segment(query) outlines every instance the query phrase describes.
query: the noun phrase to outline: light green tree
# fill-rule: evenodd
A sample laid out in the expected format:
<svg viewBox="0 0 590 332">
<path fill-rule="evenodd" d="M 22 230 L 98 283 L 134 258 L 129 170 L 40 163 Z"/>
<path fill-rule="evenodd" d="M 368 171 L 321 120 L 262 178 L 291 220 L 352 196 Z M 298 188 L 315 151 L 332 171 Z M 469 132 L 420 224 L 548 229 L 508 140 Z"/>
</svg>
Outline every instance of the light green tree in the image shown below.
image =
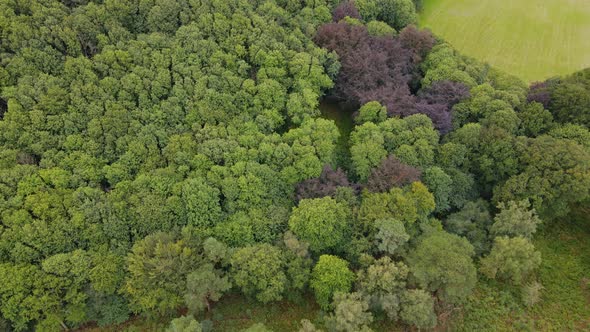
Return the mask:
<svg viewBox="0 0 590 332">
<path fill-rule="evenodd" d="M 329 197 L 314 199 L 304 199 L 299 202 L 299 206 L 293 209 L 289 222 L 289 229 L 300 239 L 308 243 L 311 251 L 316 254 L 339 250 L 345 243 L 350 233 L 350 212 L 348 206 Z"/>
<path fill-rule="evenodd" d="M 504 280 L 518 285 L 527 279 L 541 263 L 541 254 L 535 250 L 534 246 L 528 239 L 521 237 L 511 238 L 505 236 L 496 238 L 490 254 L 482 259 L 480 270 L 483 274 L 490 278 Z"/>
<path fill-rule="evenodd" d="M 377 230 L 375 237 L 377 243 L 377 247 L 379 251 L 392 255 L 398 253 L 400 248 L 411 238 L 406 232 L 403 222 L 393 219 L 380 219 L 375 222 L 375 226 Z"/>
<path fill-rule="evenodd" d="M 357 124 L 361 125 L 367 122 L 378 123 L 384 121 L 387 117 L 387 112 L 386 108 L 376 101 L 372 101 L 365 104 L 359 109 L 359 113 L 354 120 Z"/>
<path fill-rule="evenodd" d="M 189 316 L 184 316 L 173 319 L 170 324 L 166 330 L 166 332 L 202 332 L 202 328 L 198 321 L 193 318 L 195 317 Z"/>
<path fill-rule="evenodd" d="M 537 227 L 541 222 L 536 213 L 535 209 L 530 209 L 530 203 L 528 200 L 518 201 L 519 202 L 511 201 L 507 203 L 500 203 L 497 208 L 501 211 L 494 217 L 494 223 L 491 227 L 490 231 L 493 236 L 505 236 L 514 237 L 521 236 L 530 239 L 536 231 Z"/>
<path fill-rule="evenodd" d="M 330 255 L 322 255 L 313 269 L 310 282 L 310 286 L 314 293 L 318 304 L 325 310 L 329 309 L 333 296 L 337 292 L 349 292 L 356 275 L 348 268 L 348 262 L 338 257 Z"/>
</svg>

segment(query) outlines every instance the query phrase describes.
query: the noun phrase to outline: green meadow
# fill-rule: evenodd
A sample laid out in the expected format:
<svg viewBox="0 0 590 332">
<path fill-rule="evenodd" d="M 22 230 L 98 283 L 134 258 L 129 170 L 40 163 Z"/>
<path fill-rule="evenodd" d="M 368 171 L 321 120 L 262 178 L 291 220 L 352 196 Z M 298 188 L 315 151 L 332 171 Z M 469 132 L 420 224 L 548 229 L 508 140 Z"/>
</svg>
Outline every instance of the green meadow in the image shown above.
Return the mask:
<svg viewBox="0 0 590 332">
<path fill-rule="evenodd" d="M 424 8 L 420 18 L 420 23 L 448 41 L 465 54 L 487 62 L 510 73 L 514 74 L 529 82 L 540 81 L 553 76 L 568 74 L 586 67 L 590 67 L 590 0 L 486 0 L 424 0 Z"/>
</svg>

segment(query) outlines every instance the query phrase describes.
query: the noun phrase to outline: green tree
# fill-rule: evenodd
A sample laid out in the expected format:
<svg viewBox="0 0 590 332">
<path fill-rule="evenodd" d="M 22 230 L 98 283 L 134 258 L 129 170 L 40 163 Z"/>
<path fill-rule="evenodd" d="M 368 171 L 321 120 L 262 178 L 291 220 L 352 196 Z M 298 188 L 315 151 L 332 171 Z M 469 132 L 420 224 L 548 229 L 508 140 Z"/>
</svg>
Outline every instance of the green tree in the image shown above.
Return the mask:
<svg viewBox="0 0 590 332">
<path fill-rule="evenodd" d="M 481 191 L 487 193 L 492 191 L 493 186 L 503 181 L 516 174 L 520 171 L 521 163 L 519 149 L 523 144 L 524 138 L 520 137 L 516 137 L 502 128 L 495 126 L 488 127 L 473 123 L 469 123 L 449 135 L 451 142 L 464 145 L 469 151 L 466 156 L 468 161 L 464 167 L 467 167 L 470 172 L 474 174 L 481 187 Z"/>
<path fill-rule="evenodd" d="M 403 222 L 407 226 L 414 224 L 416 221 L 425 219 L 432 213 L 435 208 L 434 197 L 422 183 L 415 182 L 410 185 L 403 188 L 393 188 L 387 193 L 373 193 L 363 192 L 361 205 L 359 209 L 359 214 L 358 219 L 362 222 L 362 226 L 372 232 L 375 226 L 374 221 L 382 219 L 395 219 Z"/>
<path fill-rule="evenodd" d="M 368 22 L 366 26 L 367 26 L 367 30 L 370 35 L 378 37 L 394 37 L 397 35 L 397 31 L 386 23 L 381 21 L 373 20 L 369 22 Z"/>
<path fill-rule="evenodd" d="M 302 319 L 301 322 L 302 327 L 300 328 L 298 332 L 323 332 L 323 330 L 317 329 L 314 324 L 310 321 L 306 319 Z"/>
<path fill-rule="evenodd" d="M 437 317 L 434 308 L 434 298 L 429 293 L 419 289 L 412 289 L 403 293 L 400 315 L 401 318 L 406 324 L 415 326 L 420 329 L 426 329 L 435 327 L 437 323 Z"/>
<path fill-rule="evenodd" d="M 377 260 L 365 270 L 361 270 L 357 273 L 358 289 L 364 293 L 370 295 L 379 295 L 396 293 L 398 291 L 405 288 L 406 284 L 406 280 L 409 273 L 409 268 L 402 262 L 395 262 L 386 256 Z"/>
<path fill-rule="evenodd" d="M 377 249 L 382 252 L 392 255 L 399 253 L 401 247 L 406 244 L 410 237 L 406 232 L 403 222 L 393 219 L 382 219 L 375 222 L 375 226 L 377 230 L 375 237 L 377 244 Z"/>
<path fill-rule="evenodd" d="M 42 311 L 45 304 L 39 301 L 36 297 L 33 291 L 35 289 L 40 290 L 35 285 L 43 285 L 43 275 L 39 268 L 35 266 L 22 264 L 18 265 L 7 263 L 0 264 L 0 289 L 2 316 L 12 322 L 12 324 L 16 331 L 22 331 L 26 329 L 29 323 L 42 318 Z M 48 298 L 45 302 L 52 299 Z"/>
<path fill-rule="evenodd" d="M 541 295 L 543 288 L 542 284 L 536 281 L 532 281 L 532 282 L 524 285 L 521 290 L 521 297 L 523 302 L 526 306 L 531 307 L 538 303 L 541 299 Z"/>
<path fill-rule="evenodd" d="M 86 286 L 90 264 L 89 256 L 83 250 L 77 250 L 70 253 L 57 254 L 44 260 L 41 267 L 28 264 L 18 264 L 6 263 L 0 264 L 0 309 L 3 317 L 11 321 L 16 331 L 26 330 L 33 322 L 36 330 L 45 331 L 57 330 L 71 326 L 77 326 L 86 319 L 86 302 L 87 298 L 84 287 Z"/>
<path fill-rule="evenodd" d="M 192 272 L 187 275 L 187 290 L 185 296 L 185 303 L 188 308 L 193 314 L 197 314 L 205 308 L 210 309 L 210 302 L 219 300 L 225 291 L 229 290 L 231 286 L 227 276 L 222 276 L 222 271 L 216 270 L 212 264 L 207 263 L 202 265 Z"/>
<path fill-rule="evenodd" d="M 553 125 L 553 116 L 549 111 L 544 109 L 543 105 L 539 103 L 534 102 L 526 104 L 519 109 L 518 115 L 521 124 L 520 133 L 530 137 L 536 137 L 548 131 Z"/>
<path fill-rule="evenodd" d="M 590 153 L 585 149 L 573 141 L 565 139 L 555 139 L 544 135 L 535 139 L 529 139 L 523 147 L 520 158 L 523 170 L 518 174 L 513 175 L 504 183 L 494 189 L 494 202 L 519 201 L 528 198 L 541 218 L 551 220 L 568 214 L 572 204 L 585 201 L 590 195 Z"/>
<path fill-rule="evenodd" d="M 396 0 L 392 1 L 386 1 L 386 5 L 390 3 L 393 10 L 395 19 L 394 24 L 390 24 L 396 29 L 400 30 L 407 26 L 411 24 L 416 24 L 418 21 L 415 5 L 414 5 L 413 1 L 403 0 Z M 391 14 L 386 15 L 390 16 Z"/>
<path fill-rule="evenodd" d="M 494 218 L 494 223 L 491 227 L 490 231 L 493 236 L 505 236 L 514 237 L 521 236 L 530 239 L 536 231 L 537 227 L 541 222 L 536 213 L 535 209 L 530 209 L 530 203 L 528 200 L 518 201 L 520 202 L 510 201 L 507 204 L 501 203 L 497 206 L 500 211 Z"/>
<path fill-rule="evenodd" d="M 286 273 L 289 280 L 289 289 L 292 296 L 294 292 L 302 292 L 307 286 L 310 278 L 311 272 L 312 261 L 309 257 L 308 249 L 309 245 L 307 243 L 300 241 L 289 231 L 285 232 L 283 241 L 286 248 L 285 252 L 286 268 Z"/>
<path fill-rule="evenodd" d="M 355 277 L 354 273 L 348 268 L 348 262 L 338 257 L 330 255 L 322 255 L 313 269 L 310 282 L 310 286 L 314 293 L 318 304 L 325 310 L 329 309 L 333 296 L 337 292 L 341 292 L 346 293 L 350 290 Z"/>
<path fill-rule="evenodd" d="M 127 266 L 128 274 L 122 290 L 129 300 L 131 309 L 136 313 L 157 314 L 163 315 L 172 313 L 184 303 L 183 295 L 185 294 L 187 276 L 202 259 L 197 251 L 189 246 L 181 239 L 176 240 L 174 235 L 160 232 L 149 236 L 135 243 L 127 257 Z"/>
<path fill-rule="evenodd" d="M 229 258 L 229 249 L 224 243 L 220 242 L 214 238 L 211 237 L 206 239 L 203 243 L 203 251 L 206 258 L 212 263 L 216 264 L 227 265 Z"/>
<path fill-rule="evenodd" d="M 379 124 L 385 140 L 385 147 L 388 153 L 394 155 L 401 161 L 412 166 L 417 167 L 425 168 L 432 165 L 434 161 L 435 151 L 439 142 L 439 133 L 434 127 L 431 119 L 427 116 L 423 114 L 414 114 L 401 119 L 395 118 L 390 118 Z"/>
<path fill-rule="evenodd" d="M 329 321 L 335 331 L 350 332 L 354 332 L 361 331 L 366 332 L 373 331 L 369 328 L 369 324 L 373 321 L 373 316 L 369 311 L 369 302 L 359 293 L 346 293 L 338 292 L 334 294 L 333 302 L 334 312 L 330 317 Z"/>
<path fill-rule="evenodd" d="M 481 260 L 481 264 L 480 271 L 489 278 L 505 280 L 517 285 L 521 284 L 541 264 L 541 256 L 539 252 L 535 251 L 534 245 L 527 239 L 522 237 L 511 238 L 504 236 L 496 238 L 490 254 Z"/>
<path fill-rule="evenodd" d="M 520 99 L 516 96 L 506 91 L 495 88 L 493 84 L 489 83 L 484 83 L 475 87 L 470 90 L 470 98 L 454 106 L 453 111 L 453 119 L 454 127 L 458 128 L 470 122 L 479 122 L 485 119 L 489 123 L 497 126 L 511 133 L 518 128 L 519 123 L 519 119 L 514 112 L 513 108 L 520 104 Z M 498 112 L 502 113 L 511 119 L 517 120 L 511 123 L 502 120 L 502 118 L 493 116 Z"/>
<path fill-rule="evenodd" d="M 262 323 L 256 323 L 245 329 L 241 330 L 243 332 L 273 332 Z"/>
<path fill-rule="evenodd" d="M 258 244 L 237 250 L 232 256 L 231 261 L 231 274 L 236 286 L 240 287 L 244 294 L 251 296 L 264 303 L 281 300 L 286 286 L 287 278 L 284 272 L 284 266 L 283 255 L 280 249 L 268 244 Z"/>
<path fill-rule="evenodd" d="M 371 169 L 376 167 L 388 155 L 393 155 L 402 162 L 411 166 L 424 168 L 432 165 L 434 161 L 435 151 L 439 141 L 439 133 L 434 128 L 432 122 L 428 116 L 421 114 L 415 114 L 402 119 L 396 118 L 390 118 L 377 124 L 370 122 L 366 122 L 356 127 L 351 134 L 351 156 L 353 168 L 360 180 L 364 182 L 370 174 Z"/>
<path fill-rule="evenodd" d="M 406 288 L 406 280 L 409 273 L 409 268 L 402 262 L 393 262 L 389 257 L 385 256 L 377 260 L 365 269 L 361 270 L 357 272 L 357 288 L 368 300 L 372 310 L 379 310 L 383 312 L 392 320 L 397 320 L 400 308 L 400 293 Z"/>
<path fill-rule="evenodd" d="M 92 267 L 91 256 L 83 250 L 79 249 L 70 252 L 53 255 L 43 260 L 40 267 L 36 265 L 4 263 L 0 265 L 2 287 L 0 287 L 0 297 L 1 301 L 0 310 L 3 316 L 10 320 L 17 331 L 23 330 L 34 320 L 36 330 L 46 331 L 65 328 L 75 327 L 86 321 L 89 310 L 89 299 L 88 284 Z"/>
<path fill-rule="evenodd" d="M 437 81 L 447 80 L 462 83 L 471 88 L 475 87 L 478 83 L 478 78 L 484 70 L 483 65 L 474 64 L 473 61 L 470 61 L 453 49 L 451 45 L 443 42 L 433 47 L 431 51 L 421 65 L 425 73 L 422 83 L 423 87 L 426 87 Z"/>
<path fill-rule="evenodd" d="M 435 207 L 435 212 L 442 212 L 450 210 L 450 202 L 452 191 L 453 180 L 444 170 L 436 166 L 434 166 L 425 170 L 422 176 L 423 182 L 434 195 L 436 208 Z"/>
<path fill-rule="evenodd" d="M 352 133 L 350 138 L 351 146 L 350 150 L 351 154 L 352 165 L 358 177 L 364 182 L 368 177 L 371 169 L 375 167 L 387 156 L 387 152 L 384 147 L 385 141 L 380 129 L 373 122 L 368 122 L 356 127 Z"/>
<path fill-rule="evenodd" d="M 91 266 L 90 257 L 84 250 L 78 249 L 72 252 L 54 255 L 44 260 L 41 265 L 44 272 L 56 278 L 57 283 L 56 288 L 65 294 L 59 294 L 59 298 L 64 298 L 65 302 L 61 308 L 57 306 L 58 312 L 46 312 L 48 320 L 52 318 L 61 320 L 61 325 L 64 325 L 63 321 L 76 325 L 85 321 L 86 309 L 86 303 L 83 302 L 87 299 L 84 289 L 88 281 L 88 272 Z"/>
<path fill-rule="evenodd" d="M 438 297 L 447 302 L 452 303 L 458 303 L 470 295 L 477 281 L 475 267 L 471 258 L 474 254 L 473 246 L 464 238 L 442 231 L 438 231 L 429 234 L 422 238 L 414 251 L 410 253 L 408 260 L 411 271 L 421 287 L 436 293 Z"/>
<path fill-rule="evenodd" d="M 387 112 L 386 108 L 376 101 L 372 101 L 363 105 L 359 110 L 359 114 L 354 119 L 357 124 L 361 125 L 367 122 L 378 123 L 384 121 L 387 117 Z"/>
<path fill-rule="evenodd" d="M 469 202 L 459 211 L 449 215 L 443 223 L 446 230 L 451 233 L 464 237 L 474 246 L 475 253 L 479 256 L 488 252 L 491 246 L 491 240 L 489 234 L 489 229 L 492 224 L 492 218 L 489 211 L 487 202 L 481 199 L 480 200 Z"/>
<path fill-rule="evenodd" d="M 417 17 L 416 8 L 412 0 L 357 0 L 355 3 L 361 15 L 365 20 L 369 21 L 377 19 L 382 21 L 399 30 L 410 24 L 413 24 L 417 22 Z"/>
<path fill-rule="evenodd" d="M 220 221 L 222 213 L 219 199 L 220 191 L 216 188 L 209 186 L 200 179 L 191 179 L 186 181 L 182 188 L 182 194 L 181 196 L 186 209 L 188 225 L 206 227 L 214 226 L 216 224 Z"/>
<path fill-rule="evenodd" d="M 568 139 L 572 140 L 576 142 L 587 149 L 590 149 L 590 132 L 587 127 L 568 123 L 554 128 L 550 131 L 548 133 L 549 136 L 560 139 Z"/>
<path fill-rule="evenodd" d="M 289 228 L 300 239 L 308 243 L 311 251 L 316 254 L 320 254 L 326 252 L 333 252 L 339 250 L 345 244 L 350 233 L 350 211 L 346 205 L 336 202 L 331 196 L 317 199 L 304 199 L 299 202 L 299 206 L 293 209 L 289 222 Z"/>
<path fill-rule="evenodd" d="M 201 332 L 202 330 L 201 326 L 198 321 L 197 321 L 191 316 L 183 316 L 174 319 L 171 321 L 169 326 L 166 330 L 166 332 Z"/>
<path fill-rule="evenodd" d="M 550 110 L 558 121 L 564 123 L 568 122 L 586 126 L 590 125 L 590 96 L 590 71 L 586 69 L 573 74 L 555 85 L 551 90 L 551 102 L 549 106 Z"/>
</svg>

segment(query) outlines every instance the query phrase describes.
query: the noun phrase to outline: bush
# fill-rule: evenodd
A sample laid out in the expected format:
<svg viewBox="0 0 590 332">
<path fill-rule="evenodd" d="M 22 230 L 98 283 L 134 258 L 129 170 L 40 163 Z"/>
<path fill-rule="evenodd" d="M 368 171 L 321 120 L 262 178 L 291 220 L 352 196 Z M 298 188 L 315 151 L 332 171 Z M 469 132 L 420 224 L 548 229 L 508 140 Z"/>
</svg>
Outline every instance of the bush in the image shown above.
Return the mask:
<svg viewBox="0 0 590 332">
<path fill-rule="evenodd" d="M 536 281 L 527 284 L 522 287 L 521 291 L 522 301 L 526 306 L 531 307 L 538 303 L 541 299 L 541 293 L 543 289 L 542 284 Z"/>
</svg>

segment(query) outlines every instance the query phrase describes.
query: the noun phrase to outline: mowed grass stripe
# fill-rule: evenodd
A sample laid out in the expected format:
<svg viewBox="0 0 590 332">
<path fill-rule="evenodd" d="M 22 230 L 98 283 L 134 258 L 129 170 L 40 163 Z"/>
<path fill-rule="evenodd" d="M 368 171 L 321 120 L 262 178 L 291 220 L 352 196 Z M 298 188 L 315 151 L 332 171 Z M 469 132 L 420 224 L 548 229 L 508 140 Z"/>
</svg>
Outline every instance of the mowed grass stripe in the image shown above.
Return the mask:
<svg viewBox="0 0 590 332">
<path fill-rule="evenodd" d="M 552 76 L 568 74 L 590 66 L 590 0 L 425 0 L 424 9 L 420 18 L 420 24 L 431 29 L 444 38 L 465 54 L 480 59 L 531 82 L 543 80 Z"/>
</svg>

